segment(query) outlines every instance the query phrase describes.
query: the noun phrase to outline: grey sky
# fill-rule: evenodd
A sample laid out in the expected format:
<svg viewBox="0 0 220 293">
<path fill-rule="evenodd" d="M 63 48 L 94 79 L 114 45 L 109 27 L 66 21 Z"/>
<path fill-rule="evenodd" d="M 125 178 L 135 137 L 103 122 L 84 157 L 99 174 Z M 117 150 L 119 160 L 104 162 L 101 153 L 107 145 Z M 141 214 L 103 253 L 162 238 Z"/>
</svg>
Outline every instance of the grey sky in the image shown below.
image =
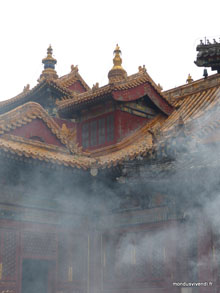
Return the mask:
<svg viewBox="0 0 220 293">
<path fill-rule="evenodd" d="M 78 65 L 80 74 L 90 86 L 97 82 L 103 85 L 108 82 L 107 75 L 112 66 L 113 51 L 117 42 L 122 51 L 123 66 L 129 75 L 137 72 L 139 65 L 145 64 L 149 73 L 156 83 L 160 83 L 165 90 L 185 83 L 189 72 L 195 80 L 202 77 L 203 69 L 195 67 L 194 62 L 196 58 L 196 46 L 201 38 L 208 37 L 211 42 L 213 38 L 219 39 L 219 11 L 220 5 L 218 0 L 187 0 L 183 1 L 173 0 L 138 0 L 134 1 L 116 0 L 83 0 L 79 1 L 71 0 L 40 0 L 36 1 L 30 0 L 1 0 L 0 5 L 0 26 L 1 30 L 0 65 L 1 91 L 0 100 L 8 99 L 20 93 L 25 85 L 29 83 L 31 87 L 35 86 L 43 68 L 41 61 L 46 55 L 46 50 L 50 42 L 54 50 L 54 55 L 58 62 L 56 69 L 59 76 L 69 73 L 71 64 Z"/>
</svg>

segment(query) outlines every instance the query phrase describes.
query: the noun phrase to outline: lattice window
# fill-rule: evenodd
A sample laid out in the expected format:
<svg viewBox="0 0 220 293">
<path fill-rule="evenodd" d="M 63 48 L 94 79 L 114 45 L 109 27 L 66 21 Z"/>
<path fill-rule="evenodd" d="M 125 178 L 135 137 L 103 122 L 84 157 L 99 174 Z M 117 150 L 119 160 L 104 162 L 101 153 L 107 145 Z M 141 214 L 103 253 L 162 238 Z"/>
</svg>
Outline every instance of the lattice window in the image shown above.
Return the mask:
<svg viewBox="0 0 220 293">
<path fill-rule="evenodd" d="M 78 281 L 82 281 L 85 277 L 85 272 L 87 260 L 88 250 L 87 251 L 88 245 L 88 243 L 87 238 L 81 237 L 77 235 L 76 236 L 74 240 L 73 238 L 72 252 L 71 250 L 72 260 L 72 279 Z"/>
<path fill-rule="evenodd" d="M 34 255 L 32 256 L 51 257 L 55 257 L 56 255 L 56 235 L 53 233 L 42 233 L 24 232 L 23 235 L 23 251 L 24 255 L 29 256 Z"/>
<path fill-rule="evenodd" d="M 85 123 L 82 126 L 82 146 L 85 148 L 92 147 L 106 143 L 112 142 L 114 139 L 114 116 L 115 115 L 112 114 L 108 115 L 108 116 Z"/>
<path fill-rule="evenodd" d="M 115 278 L 115 272 L 116 254 L 116 243 L 115 239 L 111 236 L 110 237 L 106 237 L 104 241 L 103 256 L 103 262 L 104 272 L 103 270 L 104 276 L 103 275 L 104 279 L 106 281 L 112 280 L 111 281 Z"/>
<path fill-rule="evenodd" d="M 157 232 L 153 233 L 138 233 L 135 238 L 135 253 L 136 257 L 135 268 L 135 277 L 138 281 L 142 281 L 160 279 L 164 276 L 165 251 L 163 238 L 159 237 Z"/>
<path fill-rule="evenodd" d="M 108 117 L 107 115 L 107 142 L 110 142 L 114 140 L 114 117 L 113 115 L 109 115 Z"/>
<path fill-rule="evenodd" d="M 64 234 L 59 240 L 58 249 L 58 266 L 59 280 L 64 282 L 69 281 L 69 282 L 76 281 L 83 281 L 85 278 L 86 274 L 85 274 L 87 266 L 86 267 L 87 261 L 88 249 L 88 243 L 86 238 L 76 235 L 75 237 L 71 238 Z"/>
<path fill-rule="evenodd" d="M 151 251 L 152 245 L 150 239 L 147 235 L 141 236 L 143 237 L 138 237 L 137 236 L 135 245 L 136 251 L 136 267 L 135 265 L 136 278 L 139 280 L 144 280 L 149 277 L 149 272 L 151 261 Z"/>
<path fill-rule="evenodd" d="M 134 254 L 135 248 L 133 244 L 132 243 L 128 243 L 123 246 L 118 248 L 119 251 L 118 252 L 116 255 L 116 274 L 119 279 L 126 280 L 131 280 L 132 277 L 133 279 L 134 273 L 134 267 L 135 263 Z"/>
<path fill-rule="evenodd" d="M 199 266 L 198 263 L 198 243 L 196 225 L 194 226 L 190 221 L 190 225 L 189 223 L 181 226 L 178 230 L 178 236 L 181 241 L 178 241 L 176 245 L 177 253 L 176 261 L 177 265 L 177 270 L 176 274 L 177 274 L 179 278 L 185 278 L 183 279 L 187 281 L 185 282 L 189 282 L 193 279 L 196 283 L 198 279 L 198 271 L 199 269 L 203 270 L 203 264 L 206 268 L 206 262 L 201 262 Z M 211 252 L 214 252 L 214 261 L 219 254 L 218 250 L 216 254 L 216 247 L 213 248 L 215 249 Z M 210 252 L 206 257 L 210 257 L 211 256 Z M 184 237 L 181 236 L 184 235 Z"/>
<path fill-rule="evenodd" d="M 105 142 L 105 118 L 102 118 L 98 120 L 98 135 L 99 145 L 104 144 Z"/>
<path fill-rule="evenodd" d="M 114 255 L 114 275 L 117 279 L 126 281 L 130 281 L 134 274 L 135 258 L 135 253 L 134 238 L 132 233 L 126 233 L 122 235 L 121 235 L 116 238 L 117 240 L 113 243 L 113 247 L 112 247 Z"/>
<path fill-rule="evenodd" d="M 93 121 L 91 123 L 91 146 L 96 146 L 97 144 L 97 120 Z"/>
<path fill-rule="evenodd" d="M 164 266 L 165 252 L 163 244 L 163 241 L 158 241 L 158 238 L 156 243 L 153 243 L 152 250 L 151 268 L 152 277 L 155 278 L 159 278 L 163 277 L 164 273 Z"/>
<path fill-rule="evenodd" d="M 83 125 L 82 128 L 82 146 L 85 148 L 89 147 L 89 123 L 87 123 Z"/>
<path fill-rule="evenodd" d="M 3 242 L 2 253 L 3 273 L 3 279 L 16 279 L 16 232 L 14 231 L 5 231 L 3 234 Z"/>
</svg>

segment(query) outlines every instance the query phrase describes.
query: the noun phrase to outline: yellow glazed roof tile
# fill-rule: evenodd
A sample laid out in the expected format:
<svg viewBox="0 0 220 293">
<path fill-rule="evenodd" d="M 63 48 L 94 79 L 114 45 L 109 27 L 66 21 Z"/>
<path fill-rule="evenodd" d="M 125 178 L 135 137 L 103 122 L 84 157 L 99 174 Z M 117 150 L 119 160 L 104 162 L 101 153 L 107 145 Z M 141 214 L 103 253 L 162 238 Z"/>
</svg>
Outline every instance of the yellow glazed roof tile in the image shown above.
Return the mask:
<svg viewBox="0 0 220 293">
<path fill-rule="evenodd" d="M 64 87 L 60 85 L 55 81 L 57 80 L 42 80 L 34 87 L 30 90 L 31 89 L 24 89 L 24 91 L 18 95 L 10 99 L 3 101 L 0 102 L 0 109 L 9 106 L 7 105 L 12 105 L 18 103 L 25 103 L 29 101 L 28 99 L 31 95 L 35 94 L 36 96 L 38 92 L 45 86 L 50 86 L 57 90 L 67 98 L 72 98 L 73 96 L 73 92 Z"/>
<path fill-rule="evenodd" d="M 161 128 L 162 131 L 167 131 L 174 127 L 178 122 L 179 117 L 181 116 L 184 122 L 185 123 L 186 123 L 192 119 L 200 112 L 202 112 L 206 110 L 206 108 L 211 107 L 215 104 L 216 101 L 220 99 L 220 86 L 215 86 L 217 87 L 201 90 L 202 91 L 183 97 L 185 98 L 181 100 L 182 102 L 180 106 L 177 102 L 178 107 L 176 109 L 168 118 L 164 124 Z M 175 106 L 176 106 L 174 102 L 173 104 Z"/>
</svg>

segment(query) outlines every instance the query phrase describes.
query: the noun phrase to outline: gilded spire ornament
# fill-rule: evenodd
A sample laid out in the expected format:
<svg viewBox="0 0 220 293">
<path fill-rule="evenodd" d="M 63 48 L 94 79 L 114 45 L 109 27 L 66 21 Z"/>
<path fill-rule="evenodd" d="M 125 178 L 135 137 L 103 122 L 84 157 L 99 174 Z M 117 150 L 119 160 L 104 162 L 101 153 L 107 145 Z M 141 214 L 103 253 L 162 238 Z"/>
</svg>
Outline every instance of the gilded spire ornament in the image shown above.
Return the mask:
<svg viewBox="0 0 220 293">
<path fill-rule="evenodd" d="M 113 64 L 114 64 L 112 69 L 108 72 L 109 83 L 112 83 L 126 79 L 127 75 L 126 71 L 123 68 L 121 64 L 122 64 L 121 51 L 117 43 L 114 53 Z"/>
<path fill-rule="evenodd" d="M 42 62 L 44 65 L 44 69 L 40 77 L 40 80 L 45 79 L 57 79 L 58 77 L 58 76 L 55 70 L 55 66 L 57 62 L 57 60 L 52 56 L 53 50 L 51 46 L 50 44 L 47 50 L 47 57 L 45 57 L 42 61 Z"/>
</svg>

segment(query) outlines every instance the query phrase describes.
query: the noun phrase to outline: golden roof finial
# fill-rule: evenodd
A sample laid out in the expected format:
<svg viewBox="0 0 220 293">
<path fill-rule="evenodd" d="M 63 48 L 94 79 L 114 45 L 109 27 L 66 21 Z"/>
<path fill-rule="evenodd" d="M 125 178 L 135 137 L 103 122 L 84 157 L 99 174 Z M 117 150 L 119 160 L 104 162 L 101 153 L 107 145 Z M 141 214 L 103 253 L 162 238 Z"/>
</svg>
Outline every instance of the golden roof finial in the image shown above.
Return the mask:
<svg viewBox="0 0 220 293">
<path fill-rule="evenodd" d="M 188 78 L 187 78 L 186 82 L 189 83 L 193 82 L 193 80 L 190 74 L 188 74 Z"/>
<path fill-rule="evenodd" d="M 50 44 L 47 50 L 48 57 L 50 54 L 51 56 L 52 58 L 52 54 L 53 50 L 51 46 L 51 44 Z"/>
<path fill-rule="evenodd" d="M 47 50 L 47 57 L 42 60 L 42 62 L 44 65 L 44 69 L 40 77 L 40 80 L 45 79 L 57 79 L 58 77 L 58 76 L 55 70 L 55 66 L 57 62 L 57 60 L 52 56 L 53 50 L 50 44 Z"/>
<path fill-rule="evenodd" d="M 57 64 L 57 60 L 52 56 L 53 50 L 50 44 L 49 47 L 47 49 L 47 57 L 42 60 L 43 65 L 44 63 L 44 68 L 46 69 L 48 65 L 53 65 L 53 70 L 55 67 L 56 62 Z M 52 64 L 49 64 L 50 63 Z"/>
<path fill-rule="evenodd" d="M 114 53 L 113 64 L 114 64 L 112 69 L 110 70 L 108 74 L 109 82 L 111 83 L 113 82 L 122 80 L 126 78 L 127 76 L 127 74 L 125 70 L 123 69 L 122 64 L 121 52 L 120 48 L 117 43 Z"/>
<path fill-rule="evenodd" d="M 117 43 L 115 50 L 114 49 L 114 53 L 115 55 L 113 59 L 113 64 L 114 64 L 113 68 L 115 69 L 118 68 L 116 69 L 120 69 L 122 68 L 121 63 L 122 65 L 122 60 L 120 56 L 121 52 L 120 48 L 119 47 Z"/>
</svg>

